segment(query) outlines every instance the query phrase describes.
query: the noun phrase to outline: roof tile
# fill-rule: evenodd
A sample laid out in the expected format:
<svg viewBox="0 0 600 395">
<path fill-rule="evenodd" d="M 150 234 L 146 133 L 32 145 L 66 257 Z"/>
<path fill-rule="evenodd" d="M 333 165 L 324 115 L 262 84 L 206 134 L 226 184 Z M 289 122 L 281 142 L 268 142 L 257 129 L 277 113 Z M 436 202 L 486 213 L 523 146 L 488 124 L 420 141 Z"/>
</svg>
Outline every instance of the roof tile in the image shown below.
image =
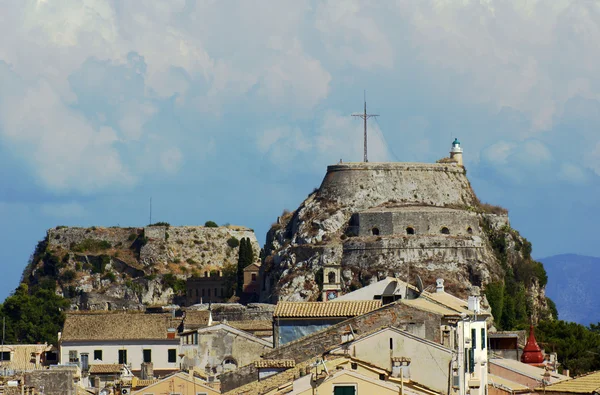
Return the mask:
<svg viewBox="0 0 600 395">
<path fill-rule="evenodd" d="M 382 300 L 368 300 L 366 301 L 348 301 L 312 302 L 279 302 L 276 307 L 273 316 L 280 318 L 302 318 L 325 317 L 351 317 L 365 314 L 382 306 Z"/>
</svg>

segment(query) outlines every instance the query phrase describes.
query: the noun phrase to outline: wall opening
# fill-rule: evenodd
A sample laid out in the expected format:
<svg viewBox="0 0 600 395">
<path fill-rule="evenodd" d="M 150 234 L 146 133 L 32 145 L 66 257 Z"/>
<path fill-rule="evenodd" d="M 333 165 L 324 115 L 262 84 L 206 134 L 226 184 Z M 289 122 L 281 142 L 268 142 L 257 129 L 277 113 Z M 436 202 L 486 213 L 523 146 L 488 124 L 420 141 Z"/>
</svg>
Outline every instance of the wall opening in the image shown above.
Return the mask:
<svg viewBox="0 0 600 395">
<path fill-rule="evenodd" d="M 336 283 L 336 276 L 334 272 L 329 272 L 328 275 L 328 283 L 332 284 Z"/>
<path fill-rule="evenodd" d="M 445 227 L 442 227 L 440 231 L 443 234 L 450 234 L 449 228 Z"/>
<path fill-rule="evenodd" d="M 415 230 L 414 228 L 409 226 L 409 227 L 406 228 L 406 234 L 410 235 L 414 235 L 415 234 Z"/>
<path fill-rule="evenodd" d="M 372 228 L 372 235 L 378 236 L 379 234 L 380 236 L 380 232 L 378 228 L 377 227 L 373 227 L 375 228 Z"/>
<path fill-rule="evenodd" d="M 469 234 L 473 234 L 473 229 L 470 227 L 467 228 L 467 233 Z"/>
</svg>

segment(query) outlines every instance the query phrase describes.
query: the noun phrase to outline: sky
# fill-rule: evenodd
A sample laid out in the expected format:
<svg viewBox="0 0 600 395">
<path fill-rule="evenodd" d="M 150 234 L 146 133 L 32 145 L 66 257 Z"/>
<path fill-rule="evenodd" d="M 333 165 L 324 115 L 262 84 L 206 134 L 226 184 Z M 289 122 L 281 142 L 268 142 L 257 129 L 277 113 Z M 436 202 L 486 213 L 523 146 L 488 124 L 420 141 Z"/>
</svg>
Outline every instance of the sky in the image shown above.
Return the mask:
<svg viewBox="0 0 600 395">
<path fill-rule="evenodd" d="M 369 160 L 432 162 L 447 155 L 454 137 L 460 138 L 469 179 L 481 200 L 508 208 L 512 225 L 531 241 L 535 258 L 565 253 L 600 256 L 597 229 L 600 165 L 600 52 L 600 2 L 552 0 L 440 0 L 352 1 L 283 0 L 232 1 L 155 0 L 151 2 L 104 0 L 0 0 L 0 268 L 0 301 L 15 288 L 35 246 L 49 228 L 59 226 L 145 226 L 149 220 L 149 201 L 152 197 L 152 220 L 179 225 L 201 225 L 208 220 L 252 227 L 262 243 L 271 224 L 284 209 L 294 209 L 321 181 L 328 164 L 362 159 L 362 122 L 350 114 L 362 111 L 364 89 L 370 111 L 381 115 L 369 124 Z"/>
</svg>

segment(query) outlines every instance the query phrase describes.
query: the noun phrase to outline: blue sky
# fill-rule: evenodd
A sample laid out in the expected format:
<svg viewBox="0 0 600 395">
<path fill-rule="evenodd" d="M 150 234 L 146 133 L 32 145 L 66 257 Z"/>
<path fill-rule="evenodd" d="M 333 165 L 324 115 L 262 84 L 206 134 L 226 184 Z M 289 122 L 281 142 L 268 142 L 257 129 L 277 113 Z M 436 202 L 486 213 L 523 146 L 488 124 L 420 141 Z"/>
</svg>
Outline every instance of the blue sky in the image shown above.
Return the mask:
<svg viewBox="0 0 600 395">
<path fill-rule="evenodd" d="M 148 222 L 148 198 L 153 197 L 153 219 L 180 225 L 203 224 L 206 220 L 250 226 L 262 242 L 270 225 L 284 209 L 293 209 L 320 183 L 328 164 L 362 159 L 361 122 L 348 115 L 362 109 L 362 89 L 366 89 L 370 110 L 381 115 L 370 127 L 370 160 L 431 162 L 447 154 L 454 136 L 462 141 L 468 175 L 480 199 L 509 208 L 513 226 L 533 242 L 535 257 L 572 253 L 600 256 L 597 233 L 600 162 L 600 82 L 597 45 L 600 40 L 600 8 L 597 3 L 576 1 L 449 1 L 445 0 L 397 1 L 156 1 L 145 3 L 102 0 L 26 1 L 0 0 L 0 213 L 0 299 L 13 290 L 38 240 L 43 239 L 46 229 L 58 225 L 87 226 L 142 226 Z"/>
</svg>

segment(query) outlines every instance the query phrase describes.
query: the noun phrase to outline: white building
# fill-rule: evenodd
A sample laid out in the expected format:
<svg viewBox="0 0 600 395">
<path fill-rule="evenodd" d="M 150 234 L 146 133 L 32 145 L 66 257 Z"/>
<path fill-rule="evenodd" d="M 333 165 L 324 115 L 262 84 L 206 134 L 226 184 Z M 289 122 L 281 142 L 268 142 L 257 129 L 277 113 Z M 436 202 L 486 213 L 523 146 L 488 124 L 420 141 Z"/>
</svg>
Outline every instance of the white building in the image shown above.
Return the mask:
<svg viewBox="0 0 600 395">
<path fill-rule="evenodd" d="M 87 372 L 90 366 L 96 364 L 122 364 L 127 366 L 134 374 L 139 375 L 145 363 L 144 369 L 150 369 L 150 374 L 163 375 L 178 370 L 180 361 L 178 356 L 179 340 L 176 336 L 176 328 L 179 322 L 166 314 L 120 313 L 71 312 L 67 314 L 63 332 L 59 334 L 59 352 L 60 364 L 75 364 L 81 367 L 82 371 Z"/>
</svg>

